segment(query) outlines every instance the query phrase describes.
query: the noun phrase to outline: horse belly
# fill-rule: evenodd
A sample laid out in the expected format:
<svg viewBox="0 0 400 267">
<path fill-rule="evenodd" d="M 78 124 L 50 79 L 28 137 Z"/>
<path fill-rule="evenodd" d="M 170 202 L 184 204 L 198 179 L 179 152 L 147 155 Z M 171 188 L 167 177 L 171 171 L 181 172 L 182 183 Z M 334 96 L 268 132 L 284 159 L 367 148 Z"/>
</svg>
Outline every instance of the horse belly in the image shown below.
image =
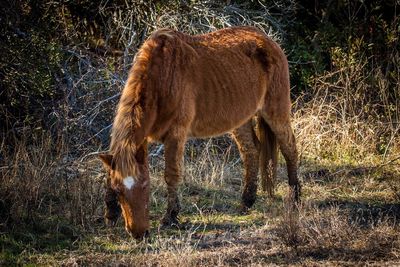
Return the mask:
<svg viewBox="0 0 400 267">
<path fill-rule="evenodd" d="M 210 56 L 204 56 L 199 64 L 197 69 L 201 69 L 201 73 L 194 76 L 194 86 L 196 94 L 195 104 L 195 117 L 191 125 L 191 135 L 195 137 L 205 137 L 219 135 L 232 130 L 240 126 L 251 118 L 264 104 L 264 98 L 266 91 L 266 75 L 263 65 L 242 53 L 229 50 L 226 50 L 222 53 L 215 53 Z"/>
<path fill-rule="evenodd" d="M 239 120 L 234 121 L 236 122 L 219 120 L 218 119 L 214 121 L 208 121 L 205 123 L 198 122 L 194 124 L 194 127 L 192 127 L 189 133 L 190 138 L 191 137 L 202 138 L 209 137 L 218 136 L 231 131 L 237 128 L 249 120 L 252 116 L 253 115 L 245 117 L 244 117 Z"/>
<path fill-rule="evenodd" d="M 263 103 L 261 96 L 259 99 L 248 102 L 244 105 L 235 105 L 235 103 L 226 103 L 210 109 L 209 104 L 207 109 L 197 108 L 195 118 L 191 125 L 190 136 L 195 137 L 209 137 L 221 135 L 227 132 L 229 132 L 237 128 L 246 122 L 257 113 L 257 112 L 261 107 Z"/>
</svg>

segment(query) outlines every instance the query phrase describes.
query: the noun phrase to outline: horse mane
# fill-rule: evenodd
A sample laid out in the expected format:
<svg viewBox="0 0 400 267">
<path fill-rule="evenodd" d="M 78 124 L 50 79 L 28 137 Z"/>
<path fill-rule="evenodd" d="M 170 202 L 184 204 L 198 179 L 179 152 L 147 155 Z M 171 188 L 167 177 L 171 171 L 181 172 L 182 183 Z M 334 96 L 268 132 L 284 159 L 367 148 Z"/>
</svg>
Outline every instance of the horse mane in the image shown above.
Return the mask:
<svg viewBox="0 0 400 267">
<path fill-rule="evenodd" d="M 121 173 L 121 177 L 125 177 L 132 174 L 132 166 L 136 165 L 135 153 L 145 140 L 146 134 L 150 130 L 151 126 L 145 117 L 147 112 L 151 112 L 148 101 L 155 101 L 151 94 L 150 87 L 158 86 L 162 84 L 164 87 L 171 79 L 173 64 L 174 57 L 170 56 L 166 57 L 161 54 L 165 52 L 166 47 L 170 48 L 177 45 L 179 33 L 172 30 L 162 29 L 151 34 L 139 50 L 135 57 L 133 65 L 130 71 L 118 105 L 116 115 L 113 124 L 111 135 L 110 151 L 113 156 L 113 163 L 116 169 Z M 156 79 L 150 79 L 152 73 L 152 69 L 157 68 L 157 71 L 163 70 L 163 72 L 167 72 L 171 75 L 164 75 L 158 73 L 158 84 L 154 84 Z M 163 66 L 169 66 L 169 68 L 163 68 Z"/>
</svg>

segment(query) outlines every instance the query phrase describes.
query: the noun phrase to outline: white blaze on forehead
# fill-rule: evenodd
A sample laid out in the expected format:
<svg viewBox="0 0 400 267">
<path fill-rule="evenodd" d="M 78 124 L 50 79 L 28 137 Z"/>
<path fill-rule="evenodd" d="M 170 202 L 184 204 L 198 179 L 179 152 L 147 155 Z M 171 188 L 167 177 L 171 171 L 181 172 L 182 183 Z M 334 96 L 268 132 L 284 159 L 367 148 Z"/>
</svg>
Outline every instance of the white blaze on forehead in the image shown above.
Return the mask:
<svg viewBox="0 0 400 267">
<path fill-rule="evenodd" d="M 130 189 L 135 185 L 135 181 L 133 177 L 131 176 L 129 176 L 125 178 L 124 177 L 123 182 L 124 186 L 129 190 Z"/>
</svg>

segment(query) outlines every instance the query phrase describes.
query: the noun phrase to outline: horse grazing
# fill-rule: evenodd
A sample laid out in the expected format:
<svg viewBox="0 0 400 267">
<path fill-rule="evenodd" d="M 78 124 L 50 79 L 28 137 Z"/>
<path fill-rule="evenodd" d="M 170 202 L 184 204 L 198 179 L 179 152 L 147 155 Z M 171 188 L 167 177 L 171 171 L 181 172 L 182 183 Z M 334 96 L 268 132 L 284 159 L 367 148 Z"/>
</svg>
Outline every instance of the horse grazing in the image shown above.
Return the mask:
<svg viewBox="0 0 400 267">
<path fill-rule="evenodd" d="M 106 220 L 114 223 L 119 215 L 118 206 L 119 202 L 125 222 L 126 230 L 136 238 L 142 238 L 149 228 L 149 174 L 147 158 L 147 143 L 157 141 L 165 145 L 165 178 L 168 194 L 168 203 L 167 210 L 162 220 L 162 225 L 170 225 L 176 223 L 180 207 L 177 190 L 180 181 L 185 141 L 190 137 L 200 138 L 219 135 L 227 132 L 231 132 L 239 148 L 245 168 L 244 187 L 242 195 L 242 204 L 246 209 L 252 206 L 256 198 L 258 170 L 260 166 L 265 186 L 272 195 L 273 180 L 276 175 L 277 155 L 278 144 L 286 160 L 290 187 L 294 199 L 299 200 L 300 186 L 297 176 L 297 153 L 295 141 L 290 122 L 290 112 L 291 108 L 288 63 L 285 55 L 279 45 L 257 29 L 252 27 L 232 27 L 206 34 L 190 36 L 180 32 L 164 29 L 154 32 L 143 44 L 136 56 L 120 99 L 112 130 L 110 153 L 99 156 L 108 170 L 106 201 Z M 257 121 L 257 133 L 255 133 L 252 121 L 255 117 Z"/>
</svg>

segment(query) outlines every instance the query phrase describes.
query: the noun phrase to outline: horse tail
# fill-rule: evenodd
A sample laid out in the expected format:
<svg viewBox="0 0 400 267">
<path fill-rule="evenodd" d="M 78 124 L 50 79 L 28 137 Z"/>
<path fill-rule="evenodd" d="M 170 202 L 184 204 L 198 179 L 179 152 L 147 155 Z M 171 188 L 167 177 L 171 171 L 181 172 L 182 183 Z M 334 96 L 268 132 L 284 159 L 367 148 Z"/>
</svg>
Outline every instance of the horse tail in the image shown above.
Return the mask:
<svg viewBox="0 0 400 267">
<path fill-rule="evenodd" d="M 277 141 L 276 136 L 262 116 L 257 116 L 257 123 L 258 135 L 260 143 L 260 147 L 259 168 L 261 172 L 261 185 L 263 192 L 267 191 L 269 196 L 273 198 L 274 190 L 274 186 L 276 178 L 277 171 L 278 149 Z"/>
</svg>

